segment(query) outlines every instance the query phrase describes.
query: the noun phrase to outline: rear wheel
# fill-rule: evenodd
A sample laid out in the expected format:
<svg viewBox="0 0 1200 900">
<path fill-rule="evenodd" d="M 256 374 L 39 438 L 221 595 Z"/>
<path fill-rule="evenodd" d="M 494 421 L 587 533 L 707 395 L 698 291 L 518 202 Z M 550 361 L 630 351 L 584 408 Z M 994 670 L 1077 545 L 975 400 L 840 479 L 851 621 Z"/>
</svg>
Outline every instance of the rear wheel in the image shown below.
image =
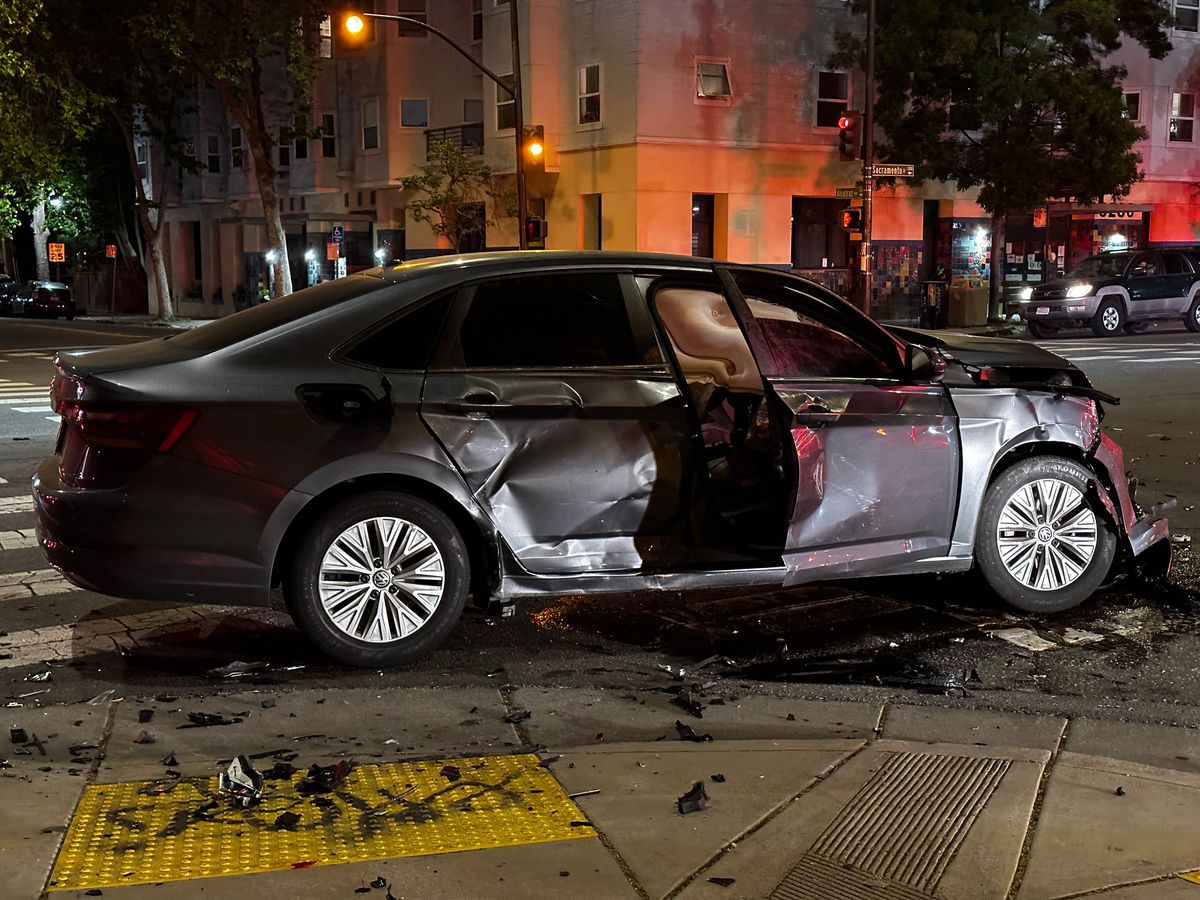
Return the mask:
<svg viewBox="0 0 1200 900">
<path fill-rule="evenodd" d="M 374 492 L 350 498 L 330 509 L 316 521 L 303 540 L 294 561 L 287 591 L 289 609 L 300 628 L 321 651 L 342 663 L 365 668 L 409 662 L 431 651 L 449 635 L 464 608 L 469 582 L 469 558 L 464 541 L 449 518 L 435 506 L 419 498 L 396 492 Z"/>
<path fill-rule="evenodd" d="M 1097 336 L 1103 337 L 1115 335 L 1121 330 L 1125 320 L 1125 315 L 1120 303 L 1110 299 L 1102 302 L 1098 310 L 1091 320 L 1090 325 L 1092 332 Z"/>
<path fill-rule="evenodd" d="M 1200 292 L 1197 292 L 1183 320 L 1185 325 L 1189 331 L 1196 332 L 1200 332 Z"/>
<path fill-rule="evenodd" d="M 1116 552 L 1116 540 L 1111 527 L 1088 494 L 1094 476 L 1084 466 L 1067 458 L 1046 456 L 1030 458 L 1008 469 L 987 489 L 976 542 L 976 559 L 989 586 L 1010 605 L 1032 612 L 1056 612 L 1076 606 L 1090 597 L 1106 577 Z"/>
<path fill-rule="evenodd" d="M 1030 335 L 1035 338 L 1048 338 L 1056 333 L 1057 329 L 1039 322 L 1029 320 L 1026 324 Z"/>
</svg>

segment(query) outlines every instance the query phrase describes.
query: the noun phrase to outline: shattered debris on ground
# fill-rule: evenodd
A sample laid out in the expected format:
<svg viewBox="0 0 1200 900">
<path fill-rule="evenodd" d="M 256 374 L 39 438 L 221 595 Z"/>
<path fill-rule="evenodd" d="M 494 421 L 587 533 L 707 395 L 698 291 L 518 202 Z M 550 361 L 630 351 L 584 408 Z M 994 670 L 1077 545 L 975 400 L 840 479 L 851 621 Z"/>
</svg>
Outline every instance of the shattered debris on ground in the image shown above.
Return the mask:
<svg viewBox="0 0 1200 900">
<path fill-rule="evenodd" d="M 707 808 L 709 799 L 703 782 L 697 780 L 689 791 L 677 798 L 677 806 L 679 814 L 684 815 L 703 810 Z"/>
<path fill-rule="evenodd" d="M 264 780 L 262 774 L 256 770 L 248 757 L 241 755 L 236 757 L 219 779 L 219 791 L 228 794 L 240 802 L 245 808 L 262 796 Z"/>
<path fill-rule="evenodd" d="M 354 761 L 343 760 L 333 765 L 322 767 L 315 764 L 311 765 L 305 776 L 297 783 L 296 788 L 301 795 L 307 795 L 332 792 L 343 782 L 355 765 Z"/>
</svg>

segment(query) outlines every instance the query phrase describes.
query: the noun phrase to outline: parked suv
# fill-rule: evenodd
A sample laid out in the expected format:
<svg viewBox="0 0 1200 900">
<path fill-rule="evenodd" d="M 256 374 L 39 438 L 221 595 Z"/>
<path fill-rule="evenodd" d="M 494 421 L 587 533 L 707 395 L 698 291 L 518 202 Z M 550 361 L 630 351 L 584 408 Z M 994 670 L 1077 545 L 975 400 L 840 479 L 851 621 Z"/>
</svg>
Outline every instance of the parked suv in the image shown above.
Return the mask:
<svg viewBox="0 0 1200 900">
<path fill-rule="evenodd" d="M 1165 520 L 1136 509 L 1119 448 L 1101 432 L 1101 395 L 1072 364 L 1029 342 L 887 330 L 819 285 L 775 271 L 690 258 L 642 254 L 526 252 L 449 257 L 382 268 L 316 286 L 169 338 L 122 347 L 59 353 L 52 398 L 62 420 L 54 451 L 34 478 L 40 546 L 72 582 L 101 593 L 179 603 L 267 604 L 271 587 L 281 585 L 296 623 L 322 650 L 345 663 L 374 666 L 405 661 L 429 650 L 450 633 L 467 599 L 504 604 L 523 595 L 806 583 L 817 579 L 966 570 L 976 564 L 997 593 L 1021 608 L 1049 613 L 1081 603 L 1108 577 L 1154 548 L 1169 551 Z"/>
<path fill-rule="evenodd" d="M 1190 331 L 1200 331 L 1200 255 L 1192 248 L 1171 248 L 1160 250 L 1150 250 L 1105 252 L 1085 259 L 1065 277 L 1026 290 L 1019 303 L 1029 330 L 1034 337 L 1046 337 L 1065 327 L 1090 327 L 1096 336 L 1109 336 L 1121 332 L 1140 333 L 1154 320 L 1181 319 Z"/>
<path fill-rule="evenodd" d="M 56 319 L 60 315 L 70 320 L 75 318 L 76 308 L 70 287 L 63 283 L 48 281 L 33 281 L 24 289 L 18 292 L 9 302 L 9 309 L 14 316 L 37 317 L 48 316 Z"/>
</svg>

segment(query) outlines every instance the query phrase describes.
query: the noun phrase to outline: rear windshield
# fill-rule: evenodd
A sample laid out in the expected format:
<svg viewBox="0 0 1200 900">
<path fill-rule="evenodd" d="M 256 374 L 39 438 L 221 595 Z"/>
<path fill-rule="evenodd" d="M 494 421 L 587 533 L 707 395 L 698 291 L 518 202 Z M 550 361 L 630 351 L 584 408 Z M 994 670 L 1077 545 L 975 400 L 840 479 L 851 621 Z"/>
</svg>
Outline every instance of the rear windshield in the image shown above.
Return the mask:
<svg viewBox="0 0 1200 900">
<path fill-rule="evenodd" d="M 296 292 L 281 299 L 266 302 L 170 337 L 171 341 L 177 345 L 203 353 L 226 347 L 324 309 L 330 308 L 388 286 L 390 283 L 372 275 L 359 274 L 333 280 Z"/>
<path fill-rule="evenodd" d="M 1128 255 L 1119 256 L 1113 255 L 1111 256 L 1096 256 L 1085 259 L 1069 273 L 1069 277 L 1117 277 L 1122 276 L 1132 257 Z"/>
</svg>

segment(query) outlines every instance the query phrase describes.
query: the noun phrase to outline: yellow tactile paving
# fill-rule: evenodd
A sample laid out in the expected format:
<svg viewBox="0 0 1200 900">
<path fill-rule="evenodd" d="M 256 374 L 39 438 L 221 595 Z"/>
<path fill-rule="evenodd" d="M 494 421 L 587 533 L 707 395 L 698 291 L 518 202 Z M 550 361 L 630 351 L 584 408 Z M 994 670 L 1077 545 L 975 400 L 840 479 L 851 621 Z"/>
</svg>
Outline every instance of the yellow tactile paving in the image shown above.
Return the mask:
<svg viewBox="0 0 1200 900">
<path fill-rule="evenodd" d="M 50 890 L 87 889 L 289 869 L 375 859 L 462 851 L 596 836 L 593 828 L 579 823 L 586 819 L 535 755 L 516 755 L 357 766 L 335 792 L 304 797 L 294 787 L 304 774 L 298 771 L 290 780 L 267 781 L 261 801 L 246 809 L 217 793 L 216 777 L 93 785 L 86 788 L 78 804 L 57 859 L 49 886 Z M 291 831 L 277 826 L 277 817 L 290 811 L 301 818 Z M 453 782 L 440 773 L 445 765 L 455 766 L 462 775 Z"/>
</svg>

